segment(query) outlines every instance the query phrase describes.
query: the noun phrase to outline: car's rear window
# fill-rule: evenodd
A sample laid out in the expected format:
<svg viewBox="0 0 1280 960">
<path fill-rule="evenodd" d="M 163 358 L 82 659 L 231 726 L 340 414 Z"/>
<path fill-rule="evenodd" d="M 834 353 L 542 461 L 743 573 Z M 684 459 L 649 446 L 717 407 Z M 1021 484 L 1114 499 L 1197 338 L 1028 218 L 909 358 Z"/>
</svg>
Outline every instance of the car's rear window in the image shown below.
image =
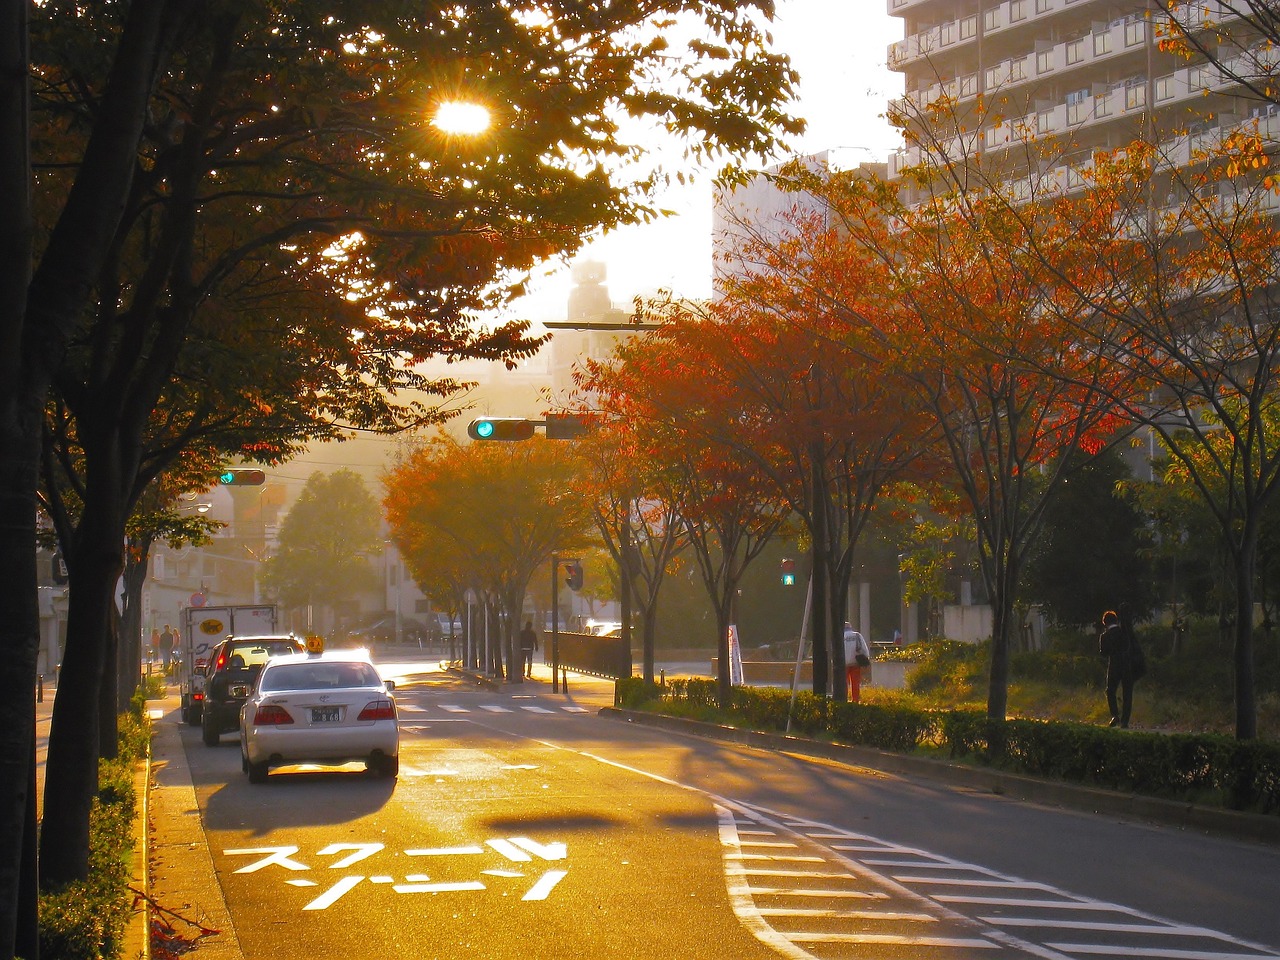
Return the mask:
<svg viewBox="0 0 1280 960">
<path fill-rule="evenodd" d="M 381 681 L 375 669 L 367 663 L 353 662 L 308 662 L 292 664 L 277 664 L 263 673 L 259 686 L 264 691 L 331 689 L 381 686 Z"/>
<path fill-rule="evenodd" d="M 257 642 L 232 643 L 225 652 L 229 667 L 233 665 L 233 658 L 238 656 L 243 663 L 234 663 L 234 666 L 252 667 L 264 665 L 270 657 L 293 654 L 300 652 L 297 646 L 287 641 L 261 641 Z"/>
</svg>

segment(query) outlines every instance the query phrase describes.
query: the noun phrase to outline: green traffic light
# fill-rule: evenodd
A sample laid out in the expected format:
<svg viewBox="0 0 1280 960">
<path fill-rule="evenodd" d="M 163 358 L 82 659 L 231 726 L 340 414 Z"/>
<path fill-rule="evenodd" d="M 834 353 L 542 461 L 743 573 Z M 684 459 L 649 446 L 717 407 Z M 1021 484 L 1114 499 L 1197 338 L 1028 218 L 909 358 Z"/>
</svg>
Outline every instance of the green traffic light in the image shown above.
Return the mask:
<svg viewBox="0 0 1280 960">
<path fill-rule="evenodd" d="M 235 482 L 236 477 L 234 471 L 227 471 L 219 475 L 218 482 L 225 485 L 232 484 Z"/>
<path fill-rule="evenodd" d="M 483 439 L 490 438 L 494 432 L 494 425 L 491 421 L 485 420 L 481 420 L 475 426 L 475 431 L 478 436 Z"/>
</svg>

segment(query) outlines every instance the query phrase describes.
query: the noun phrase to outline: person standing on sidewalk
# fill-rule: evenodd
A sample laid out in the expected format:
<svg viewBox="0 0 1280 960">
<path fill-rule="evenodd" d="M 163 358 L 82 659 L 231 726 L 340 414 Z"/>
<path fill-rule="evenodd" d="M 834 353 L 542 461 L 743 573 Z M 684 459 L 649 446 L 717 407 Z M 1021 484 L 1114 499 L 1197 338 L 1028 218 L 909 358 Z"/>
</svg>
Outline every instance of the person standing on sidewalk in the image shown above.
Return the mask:
<svg viewBox="0 0 1280 960">
<path fill-rule="evenodd" d="M 165 674 L 169 673 L 172 660 L 174 645 L 174 637 L 170 625 L 166 624 L 160 635 L 160 641 L 159 646 Z"/>
<path fill-rule="evenodd" d="M 538 649 L 538 641 L 536 632 L 533 628 L 531 619 L 527 621 L 519 636 L 522 659 L 524 666 L 524 675 L 528 678 L 532 677 L 533 653 Z"/>
<path fill-rule="evenodd" d="M 860 702 L 860 691 L 864 668 L 869 667 L 871 662 L 869 645 L 862 634 L 846 622 L 844 632 L 844 648 L 849 702 Z"/>
</svg>

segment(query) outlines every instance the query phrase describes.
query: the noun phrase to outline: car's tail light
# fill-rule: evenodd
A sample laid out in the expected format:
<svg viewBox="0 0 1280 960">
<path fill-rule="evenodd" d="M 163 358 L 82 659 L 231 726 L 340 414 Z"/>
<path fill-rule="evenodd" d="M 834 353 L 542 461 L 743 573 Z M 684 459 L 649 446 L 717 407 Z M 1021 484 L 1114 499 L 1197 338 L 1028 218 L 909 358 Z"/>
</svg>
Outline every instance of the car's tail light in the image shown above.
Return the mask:
<svg viewBox="0 0 1280 960">
<path fill-rule="evenodd" d="M 204 697 L 203 692 L 193 692 L 191 695 L 191 699 L 195 701 L 203 701 Z"/>
<path fill-rule="evenodd" d="M 284 708 L 273 704 L 259 705 L 255 711 L 253 724 L 258 726 L 292 724 L 294 720 Z"/>
<path fill-rule="evenodd" d="M 386 699 L 380 699 L 368 703 L 360 713 L 357 719 L 361 721 L 367 721 L 395 719 L 395 710 L 393 701 Z"/>
</svg>

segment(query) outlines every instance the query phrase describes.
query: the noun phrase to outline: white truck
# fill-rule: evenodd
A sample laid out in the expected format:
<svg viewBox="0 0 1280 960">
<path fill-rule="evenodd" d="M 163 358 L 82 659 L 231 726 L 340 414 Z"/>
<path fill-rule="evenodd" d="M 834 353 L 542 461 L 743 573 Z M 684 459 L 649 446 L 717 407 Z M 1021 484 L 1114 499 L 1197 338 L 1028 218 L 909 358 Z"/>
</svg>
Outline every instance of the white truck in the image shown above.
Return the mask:
<svg viewBox="0 0 1280 960">
<path fill-rule="evenodd" d="M 182 717 L 185 723 L 196 726 L 201 720 L 205 678 L 204 669 L 210 652 L 216 644 L 230 635 L 270 635 L 276 633 L 277 607 L 271 604 L 190 606 L 183 610 L 182 629 L 177 655 Z"/>
</svg>

